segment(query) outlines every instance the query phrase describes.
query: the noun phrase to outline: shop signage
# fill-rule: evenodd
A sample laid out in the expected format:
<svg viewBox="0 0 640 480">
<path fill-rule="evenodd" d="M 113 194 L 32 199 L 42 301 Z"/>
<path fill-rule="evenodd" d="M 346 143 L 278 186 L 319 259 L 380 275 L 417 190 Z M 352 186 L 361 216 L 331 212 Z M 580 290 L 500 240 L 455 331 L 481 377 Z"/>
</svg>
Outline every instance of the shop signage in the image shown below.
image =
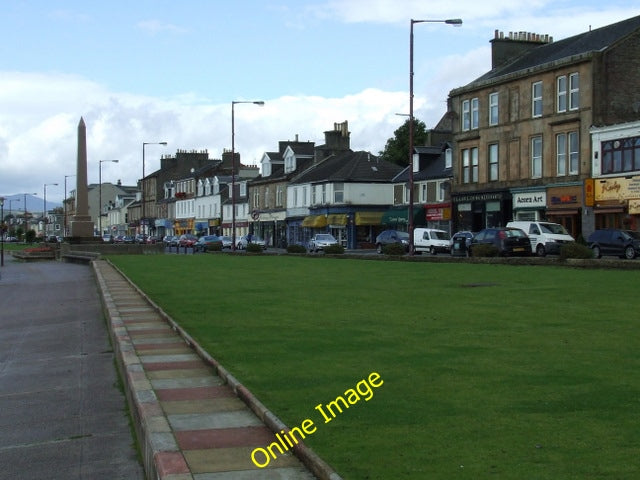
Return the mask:
<svg viewBox="0 0 640 480">
<path fill-rule="evenodd" d="M 536 191 L 538 192 L 515 193 L 513 195 L 513 209 L 532 208 L 542 208 L 546 207 L 546 195 L 544 191 Z"/>
<path fill-rule="evenodd" d="M 640 199 L 631 199 L 630 201 L 629 199 L 628 213 L 631 215 L 635 215 L 640 214 Z"/>
<path fill-rule="evenodd" d="M 584 182 L 585 202 L 585 206 L 589 207 L 593 207 L 595 204 L 595 186 L 593 178 L 587 178 Z"/>
<path fill-rule="evenodd" d="M 596 201 L 611 200 L 624 200 L 640 198 L 640 176 L 634 176 L 632 177 L 620 177 L 595 180 L 595 197 Z"/>
<path fill-rule="evenodd" d="M 463 203 L 477 201 L 490 201 L 501 200 L 506 197 L 504 192 L 493 192 L 489 193 L 482 193 L 470 194 L 456 195 L 451 199 L 456 203 Z"/>
</svg>

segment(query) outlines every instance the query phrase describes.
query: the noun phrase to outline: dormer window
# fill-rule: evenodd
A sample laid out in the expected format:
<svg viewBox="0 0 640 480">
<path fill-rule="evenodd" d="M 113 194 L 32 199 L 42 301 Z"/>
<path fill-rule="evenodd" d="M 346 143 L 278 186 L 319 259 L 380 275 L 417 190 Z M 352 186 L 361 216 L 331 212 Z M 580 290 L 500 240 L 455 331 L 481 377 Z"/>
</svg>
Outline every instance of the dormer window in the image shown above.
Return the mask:
<svg viewBox="0 0 640 480">
<path fill-rule="evenodd" d="M 272 171 L 271 164 L 270 162 L 264 162 L 262 166 L 263 172 L 262 170 L 262 174 L 264 177 L 268 177 L 271 176 Z"/>
</svg>

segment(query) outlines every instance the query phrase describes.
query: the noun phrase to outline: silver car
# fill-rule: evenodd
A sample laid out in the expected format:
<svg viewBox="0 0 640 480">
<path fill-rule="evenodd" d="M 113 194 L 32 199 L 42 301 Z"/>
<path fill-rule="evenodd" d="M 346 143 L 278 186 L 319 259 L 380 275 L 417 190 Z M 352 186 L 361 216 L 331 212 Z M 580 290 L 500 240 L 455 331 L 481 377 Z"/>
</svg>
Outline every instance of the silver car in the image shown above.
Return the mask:
<svg viewBox="0 0 640 480">
<path fill-rule="evenodd" d="M 317 252 L 321 250 L 324 251 L 325 248 L 329 246 L 338 244 L 337 240 L 330 234 L 322 233 L 324 234 L 315 234 L 311 239 L 308 244 L 308 248 L 310 252 Z"/>
</svg>

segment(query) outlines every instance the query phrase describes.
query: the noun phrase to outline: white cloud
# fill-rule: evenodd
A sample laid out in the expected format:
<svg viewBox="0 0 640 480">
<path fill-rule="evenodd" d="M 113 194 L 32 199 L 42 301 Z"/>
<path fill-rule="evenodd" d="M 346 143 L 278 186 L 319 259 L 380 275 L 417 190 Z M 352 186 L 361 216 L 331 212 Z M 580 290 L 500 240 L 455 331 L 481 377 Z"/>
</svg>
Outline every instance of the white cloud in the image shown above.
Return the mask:
<svg viewBox="0 0 640 480">
<path fill-rule="evenodd" d="M 64 176 L 76 174 L 77 124 L 82 116 L 87 126 L 88 182 L 97 182 L 99 160 L 118 159 L 118 164 L 102 163 L 102 181 L 133 185 L 142 175 L 142 143 L 167 141 L 169 146 L 147 146 L 145 172 L 149 173 L 158 168 L 161 155 L 174 154 L 176 150 L 208 150 L 211 158 L 220 158 L 223 150 L 231 148 L 231 105 L 207 103 L 188 94 L 170 99 L 162 99 L 112 92 L 103 86 L 76 76 L 13 73 L 1 75 L 0 84 L 0 194 L 41 192 L 45 183 L 59 183 L 60 187 L 47 187 L 47 198 L 60 201 L 63 197 Z M 342 98 L 327 98 L 316 96 L 285 96 L 265 100 L 265 106 L 235 105 L 235 146 L 245 163 L 257 163 L 265 151 L 277 150 L 279 141 L 294 139 L 324 143 L 324 131 L 333 129 L 334 123 L 348 120 L 353 149 L 379 152 L 397 127 L 405 120 L 394 115 L 407 109 L 408 101 L 407 93 L 367 89 Z M 76 187 L 71 179 L 70 189 Z"/>
</svg>

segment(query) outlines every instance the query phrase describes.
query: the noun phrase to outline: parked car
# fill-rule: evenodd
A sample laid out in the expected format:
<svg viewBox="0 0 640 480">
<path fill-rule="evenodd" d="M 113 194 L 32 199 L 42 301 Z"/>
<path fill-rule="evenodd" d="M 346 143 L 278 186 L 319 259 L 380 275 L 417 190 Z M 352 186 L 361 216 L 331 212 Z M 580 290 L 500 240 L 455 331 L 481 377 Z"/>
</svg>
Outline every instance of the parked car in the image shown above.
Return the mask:
<svg viewBox="0 0 640 480">
<path fill-rule="evenodd" d="M 113 235 L 109 235 L 111 234 L 107 235 L 103 235 L 102 239 L 104 243 L 114 243 L 114 239 Z"/>
<path fill-rule="evenodd" d="M 339 244 L 333 235 L 325 233 L 321 234 L 315 234 L 310 240 L 308 244 L 308 251 L 313 252 L 324 251 L 324 248 L 333 245 Z"/>
<path fill-rule="evenodd" d="M 246 248 L 248 243 L 252 243 L 260 245 L 262 249 L 266 249 L 266 242 L 262 239 L 258 237 L 251 235 L 247 235 L 240 237 L 237 241 L 236 248 L 241 250 Z"/>
<path fill-rule="evenodd" d="M 593 232 L 588 238 L 588 246 L 592 249 L 595 258 L 601 258 L 602 255 L 615 255 L 623 258 L 632 259 L 640 255 L 640 232 L 628 230 L 614 229 L 601 229 Z"/>
<path fill-rule="evenodd" d="M 450 241 L 450 252 L 452 256 L 469 256 L 469 247 L 474 236 L 474 233 L 470 231 L 460 231 L 455 233 L 452 237 Z"/>
<path fill-rule="evenodd" d="M 532 221 L 514 221 L 507 223 L 507 227 L 518 228 L 522 229 L 529 236 L 531 243 L 532 251 L 539 256 L 544 256 L 547 254 L 559 254 L 562 245 L 575 242 L 575 240 L 562 225 L 550 222 Z"/>
<path fill-rule="evenodd" d="M 407 232 L 405 232 L 394 230 L 385 230 L 378 235 L 375 242 L 377 251 L 378 253 L 382 253 L 382 249 L 385 245 L 394 244 L 402 244 L 407 252 L 409 248 L 409 236 Z"/>
<path fill-rule="evenodd" d="M 434 255 L 438 253 L 450 254 L 450 242 L 449 235 L 443 230 L 427 228 L 414 228 L 414 251 L 417 253 L 426 252 Z"/>
<path fill-rule="evenodd" d="M 148 236 L 146 240 L 146 243 L 149 244 L 155 244 L 159 242 L 161 240 L 156 236 Z"/>
<path fill-rule="evenodd" d="M 196 236 L 192 234 L 184 234 L 179 237 L 178 242 L 178 246 L 185 247 L 192 247 L 197 241 L 198 240 Z"/>
<path fill-rule="evenodd" d="M 136 234 L 134 238 L 134 242 L 138 244 L 142 244 L 146 243 L 147 237 L 149 237 L 145 234 Z"/>
<path fill-rule="evenodd" d="M 130 236 L 124 236 L 122 237 L 122 241 L 121 243 L 129 244 L 133 244 L 135 241 L 134 237 Z"/>
<path fill-rule="evenodd" d="M 231 237 L 229 236 L 221 236 L 220 238 L 222 242 L 222 248 L 224 249 L 229 248 L 227 249 L 231 249 L 233 242 Z"/>
<path fill-rule="evenodd" d="M 205 252 L 209 250 L 213 250 L 217 246 L 220 251 L 223 245 L 222 241 L 219 236 L 213 235 L 206 235 L 199 238 L 194 245 L 195 252 Z"/>
<path fill-rule="evenodd" d="M 530 239 L 524 231 L 518 228 L 497 227 L 484 229 L 477 233 L 471 241 L 469 249 L 470 255 L 473 255 L 474 249 L 481 245 L 492 245 L 496 247 L 500 256 L 530 256 L 532 252 Z"/>
<path fill-rule="evenodd" d="M 162 240 L 165 246 L 171 246 L 176 244 L 177 242 L 177 237 L 176 237 L 172 235 L 165 235 Z"/>
</svg>

